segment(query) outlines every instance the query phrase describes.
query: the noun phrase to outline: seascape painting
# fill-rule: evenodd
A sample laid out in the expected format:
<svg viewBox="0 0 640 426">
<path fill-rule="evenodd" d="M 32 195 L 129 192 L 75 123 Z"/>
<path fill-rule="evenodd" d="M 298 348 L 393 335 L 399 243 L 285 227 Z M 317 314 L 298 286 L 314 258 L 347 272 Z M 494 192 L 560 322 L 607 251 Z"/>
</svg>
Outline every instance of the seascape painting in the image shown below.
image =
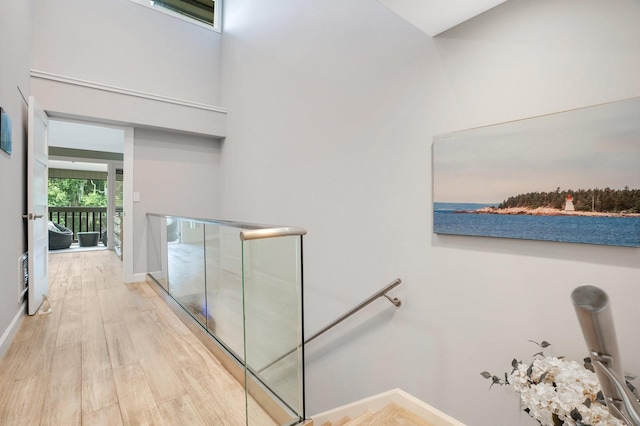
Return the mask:
<svg viewBox="0 0 640 426">
<path fill-rule="evenodd" d="M 433 184 L 434 232 L 440 234 L 481 236 L 634 247 L 640 247 L 640 97 L 616 102 L 523 120 L 435 136 L 433 144 Z"/>
</svg>

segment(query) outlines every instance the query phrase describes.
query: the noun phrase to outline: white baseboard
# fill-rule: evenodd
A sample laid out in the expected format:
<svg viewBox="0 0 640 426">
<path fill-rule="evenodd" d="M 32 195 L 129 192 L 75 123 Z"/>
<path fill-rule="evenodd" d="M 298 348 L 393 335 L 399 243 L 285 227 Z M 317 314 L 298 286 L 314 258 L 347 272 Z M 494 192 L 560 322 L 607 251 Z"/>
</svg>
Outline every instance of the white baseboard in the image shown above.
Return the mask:
<svg viewBox="0 0 640 426">
<path fill-rule="evenodd" d="M 25 314 L 26 306 L 26 301 L 21 306 L 11 322 L 0 338 L 0 359 L 4 356 L 12 341 L 14 336 L 18 329 L 19 325 L 20 325 Z"/>
<path fill-rule="evenodd" d="M 146 277 L 149 275 L 153 276 L 156 279 L 165 279 L 167 278 L 163 272 L 159 270 L 160 271 L 151 271 L 146 274 L 145 275 L 145 279 L 146 281 Z"/>
<path fill-rule="evenodd" d="M 125 281 L 125 283 L 130 283 L 145 282 L 147 274 L 145 273 L 137 273 L 139 274 L 135 274 L 131 275 L 131 280 L 129 281 Z"/>
<path fill-rule="evenodd" d="M 345 417 L 355 418 L 366 411 L 378 411 L 390 403 L 394 403 L 403 408 L 414 413 L 434 426 L 466 426 L 458 421 L 433 407 L 405 392 L 400 389 L 394 389 L 389 391 L 345 405 L 341 407 L 311 416 L 315 424 L 321 425 L 326 422 L 335 422 Z"/>
</svg>

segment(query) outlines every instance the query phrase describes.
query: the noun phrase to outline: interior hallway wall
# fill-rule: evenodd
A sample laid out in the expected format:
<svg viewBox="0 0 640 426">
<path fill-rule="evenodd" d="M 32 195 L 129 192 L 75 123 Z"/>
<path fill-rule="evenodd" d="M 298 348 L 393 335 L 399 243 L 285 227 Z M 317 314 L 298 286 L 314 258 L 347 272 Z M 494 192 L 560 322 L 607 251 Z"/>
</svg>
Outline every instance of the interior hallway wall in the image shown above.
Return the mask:
<svg viewBox="0 0 640 426">
<path fill-rule="evenodd" d="M 305 241 L 305 307 L 307 336 L 399 276 L 404 282 L 393 294 L 404 301 L 399 310 L 382 300 L 307 347 L 307 404 L 312 414 L 398 386 L 470 425 L 536 424 L 521 411 L 517 397 L 505 388 L 490 387 L 479 373 L 486 370 L 498 373 L 508 370 L 512 358 L 527 360 L 537 350 L 527 339 L 551 341 L 550 353 L 580 360 L 587 354 L 569 297 L 574 287 L 587 283 L 603 287 L 611 296 L 625 370 L 640 373 L 640 342 L 635 325 L 639 320 L 640 272 L 639 249 L 432 235 L 431 146 L 433 135 L 639 96 L 640 6 L 636 0 L 595 0 L 512 0 L 436 38 L 426 36 L 374 0 L 288 1 L 226 0 L 221 102 L 229 108 L 228 135 L 221 153 L 221 216 L 243 221 L 303 226 L 309 231 Z"/>
<path fill-rule="evenodd" d="M 21 304 L 19 297 L 19 289 L 20 277 L 17 259 L 26 251 L 25 230 L 22 214 L 26 213 L 26 166 L 28 109 L 20 91 L 28 98 L 30 91 L 29 69 L 31 65 L 32 25 L 33 2 L 29 0 L 3 0 L 0 4 L 0 86 L 0 105 L 11 118 L 13 139 L 11 156 L 0 150 L 0 223 L 2 223 L 2 238 L 3 242 L 0 246 L 0 310 L 0 337 L 6 333 Z M 0 347 L 1 356 L 6 347 Z"/>
<path fill-rule="evenodd" d="M 135 127 L 135 159 L 132 187 L 142 194 L 141 203 L 135 203 L 133 229 L 123 231 L 133 236 L 134 245 L 123 250 L 134 250 L 133 274 L 144 274 L 146 270 L 146 210 L 193 216 L 197 214 L 210 217 L 217 203 L 217 157 L 221 143 L 215 136 L 223 135 L 225 114 L 207 108 L 219 105 L 219 83 L 222 36 L 218 33 L 150 9 L 126 0 L 67 1 L 35 0 L 34 63 L 34 70 L 106 86 L 130 90 L 143 96 L 135 96 L 76 85 L 35 77 L 31 79 L 33 90 L 44 109 L 56 115 L 78 117 L 85 120 Z M 146 95 L 186 102 L 186 105 L 145 98 Z"/>
<path fill-rule="evenodd" d="M 216 136 L 224 136 L 224 114 L 217 111 L 219 100 L 220 61 L 222 36 L 216 32 L 126 0 L 97 0 L 89 2 L 78 0 L 35 0 L 34 69 L 32 88 L 44 110 L 58 115 L 73 116 L 95 121 L 108 121 L 118 124 L 134 124 Z"/>
<path fill-rule="evenodd" d="M 134 202 L 133 216 L 133 230 L 124 232 L 133 232 L 133 252 L 134 274 L 147 274 L 147 213 L 152 213 L 201 218 L 217 218 L 219 213 L 219 170 L 221 142 L 207 137 L 168 132 L 158 130 L 137 128 L 134 133 L 134 162 L 133 191 L 140 193 L 140 202 Z"/>
<path fill-rule="evenodd" d="M 35 18 L 34 69 L 103 84 L 207 104 L 217 105 L 219 100 L 219 58 L 221 46 L 220 34 L 161 13 L 152 11 L 128 0 L 97 0 L 89 2 L 78 0 L 35 0 Z"/>
</svg>

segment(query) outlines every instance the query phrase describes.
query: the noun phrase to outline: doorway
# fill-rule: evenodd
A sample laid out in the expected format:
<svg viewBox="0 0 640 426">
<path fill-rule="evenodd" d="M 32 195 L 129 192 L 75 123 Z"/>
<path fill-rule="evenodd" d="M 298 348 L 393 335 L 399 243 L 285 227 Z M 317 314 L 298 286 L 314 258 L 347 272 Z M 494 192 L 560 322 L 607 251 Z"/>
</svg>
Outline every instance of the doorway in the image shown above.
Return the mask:
<svg viewBox="0 0 640 426">
<path fill-rule="evenodd" d="M 125 277 L 132 275 L 131 256 L 127 256 L 121 240 L 122 231 L 125 226 L 126 196 L 124 190 L 128 176 L 124 169 L 133 162 L 132 158 L 126 158 L 125 151 L 133 153 L 133 130 L 126 127 L 67 118 L 51 117 L 49 121 L 48 143 L 49 147 L 49 176 L 50 188 L 53 186 L 60 196 L 56 200 L 56 194 L 50 194 L 49 221 L 66 228 L 72 235 L 72 241 L 69 247 L 61 249 L 89 250 L 104 249 L 114 250 L 123 262 L 123 273 Z M 69 194 L 59 194 L 65 187 L 69 190 Z M 57 180 L 58 186 L 51 184 L 52 180 Z M 49 253 L 59 253 L 63 251 L 53 250 Z"/>
</svg>

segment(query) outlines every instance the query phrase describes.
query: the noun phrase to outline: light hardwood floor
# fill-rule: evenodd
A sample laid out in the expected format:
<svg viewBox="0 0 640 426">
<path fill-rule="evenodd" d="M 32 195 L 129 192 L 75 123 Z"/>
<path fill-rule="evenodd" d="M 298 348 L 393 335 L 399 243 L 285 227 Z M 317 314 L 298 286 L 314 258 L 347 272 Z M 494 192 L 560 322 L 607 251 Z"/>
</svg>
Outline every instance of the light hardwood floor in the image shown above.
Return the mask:
<svg viewBox="0 0 640 426">
<path fill-rule="evenodd" d="M 353 419 L 345 417 L 335 422 L 326 422 L 319 426 L 433 426 L 433 424 L 421 418 L 414 413 L 394 403 L 392 403 L 375 412 L 370 411 L 366 411 Z"/>
<path fill-rule="evenodd" d="M 112 251 L 50 254 L 49 289 L 52 313 L 25 317 L 6 355 L 0 362 L 0 425 L 245 425 L 245 398 L 243 389 L 146 283 L 122 284 L 122 263 Z M 276 424 L 253 403 L 250 424 L 261 426 Z"/>
</svg>

